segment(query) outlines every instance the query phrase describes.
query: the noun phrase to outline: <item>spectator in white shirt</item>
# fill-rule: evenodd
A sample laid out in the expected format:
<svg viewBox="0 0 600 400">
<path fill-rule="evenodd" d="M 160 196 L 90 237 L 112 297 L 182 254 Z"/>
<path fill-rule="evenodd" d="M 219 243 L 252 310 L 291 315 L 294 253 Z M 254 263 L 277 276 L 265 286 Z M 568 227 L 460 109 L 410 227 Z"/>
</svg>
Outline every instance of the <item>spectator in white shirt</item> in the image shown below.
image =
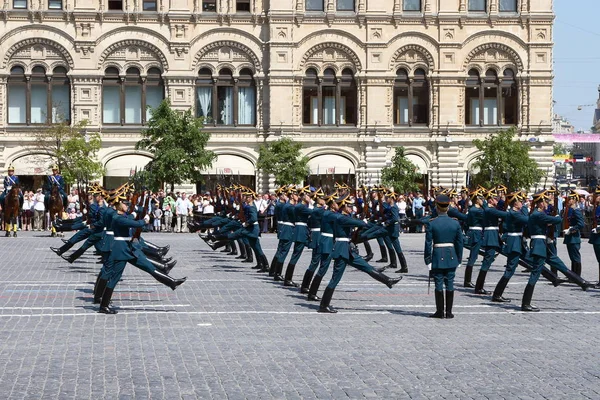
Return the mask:
<svg viewBox="0 0 600 400">
<path fill-rule="evenodd" d="M 38 231 L 42 231 L 43 227 L 43 219 L 45 211 L 44 199 L 45 199 L 44 195 L 41 188 L 39 188 L 34 196 L 34 220 L 33 229 Z"/>
<path fill-rule="evenodd" d="M 177 199 L 176 204 L 177 226 L 177 232 L 187 232 L 187 218 L 191 213 L 193 209 L 193 204 L 187 199 L 185 191 L 183 192 L 180 198 Z"/>
<path fill-rule="evenodd" d="M 203 215 L 207 216 L 211 216 L 214 215 L 214 207 L 210 199 L 211 198 L 206 195 L 205 195 L 202 201 L 202 211 Z"/>
</svg>

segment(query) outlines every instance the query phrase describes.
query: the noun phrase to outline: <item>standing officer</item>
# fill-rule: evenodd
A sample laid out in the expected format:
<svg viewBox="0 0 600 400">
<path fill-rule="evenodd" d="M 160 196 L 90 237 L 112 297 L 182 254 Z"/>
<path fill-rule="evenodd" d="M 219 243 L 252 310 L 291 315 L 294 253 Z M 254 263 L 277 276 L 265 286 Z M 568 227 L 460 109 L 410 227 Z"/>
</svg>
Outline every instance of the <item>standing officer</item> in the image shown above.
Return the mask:
<svg viewBox="0 0 600 400">
<path fill-rule="evenodd" d="M 384 241 L 390 256 L 390 264 L 379 271 L 383 270 L 386 268 L 390 268 L 394 269 L 397 268 L 396 259 L 396 254 L 400 262 L 401 268 L 397 273 L 408 273 L 408 269 L 405 257 L 399 242 L 399 210 L 395 202 L 397 195 L 393 191 L 386 194 L 387 203 L 384 204 L 385 216 L 385 220 L 384 224 L 388 231 L 388 235 L 384 237 Z"/>
<path fill-rule="evenodd" d="M 494 290 L 492 302 L 510 302 L 510 300 L 503 297 L 503 293 L 509 281 L 514 274 L 520 259 L 524 254 L 524 250 L 522 241 L 524 229 L 527 227 L 528 217 L 522 211 L 523 192 L 513 192 L 507 196 L 506 201 L 511 208 L 507 213 L 504 221 L 506 238 L 504 248 L 504 253 L 507 258 L 507 262 L 505 272 Z"/>
<path fill-rule="evenodd" d="M 394 278 L 389 277 L 378 271 L 368 264 L 358 253 L 355 246 L 350 244 L 350 239 L 351 233 L 354 228 L 363 228 L 368 226 L 365 222 L 351 217 L 353 202 L 350 195 L 346 195 L 345 197 L 337 201 L 340 206 L 341 214 L 335 221 L 334 228 L 335 245 L 332 252 L 332 256 L 335 260 L 334 269 L 331 279 L 323 295 L 318 312 L 327 313 L 335 313 L 338 311 L 330 306 L 331 299 L 337 285 L 341 279 L 345 270 L 347 264 L 348 264 L 368 274 L 373 278 L 391 288 L 402 279 L 402 277 Z"/>
<path fill-rule="evenodd" d="M 51 192 L 54 185 L 58 186 L 60 196 L 63 200 L 63 205 L 66 210 L 67 204 L 67 196 L 65 192 L 65 183 L 63 178 L 60 174 L 58 165 L 52 165 L 52 175 L 47 176 L 47 180 L 44 186 L 45 190 L 46 190 L 45 197 L 46 208 L 48 209 Z"/>
<path fill-rule="evenodd" d="M 600 187 L 597 187 L 595 192 L 594 201 L 594 215 L 592 223 L 592 227 L 589 242 L 593 246 L 594 254 L 595 254 L 599 269 L 599 280 L 595 287 L 596 289 L 600 288 L 600 225 Z"/>
<path fill-rule="evenodd" d="M 580 248 L 581 246 L 581 231 L 585 225 L 583 216 L 581 210 L 577 208 L 580 197 L 578 193 L 572 190 L 571 190 L 568 196 L 568 208 L 564 211 L 566 219 L 568 220 L 568 226 L 564 231 L 564 244 L 566 245 L 569 257 L 571 261 L 571 271 L 580 276 L 582 271 Z"/>
<path fill-rule="evenodd" d="M 6 196 L 13 186 L 20 185 L 18 176 L 14 175 L 14 168 L 11 164 L 8 168 L 8 175 L 4 179 L 4 190 L 2 194 L 0 194 L 0 204 L 4 209 L 4 201 Z M 23 202 L 23 196 L 20 190 L 19 193 L 19 199 L 21 206 Z"/>
<path fill-rule="evenodd" d="M 450 201 L 449 197 L 445 195 L 439 195 L 436 200 L 437 217 L 430 219 L 426 226 L 426 237 L 424 255 L 424 260 L 431 272 L 435 285 L 435 292 L 436 312 L 429 317 L 436 318 L 454 318 L 452 312 L 454 293 L 454 281 L 456 269 L 462 262 L 463 248 L 463 236 L 460 225 L 456 220 L 448 217 L 447 213 Z M 444 285 L 446 290 L 445 305 L 445 315 L 444 312 Z"/>
</svg>

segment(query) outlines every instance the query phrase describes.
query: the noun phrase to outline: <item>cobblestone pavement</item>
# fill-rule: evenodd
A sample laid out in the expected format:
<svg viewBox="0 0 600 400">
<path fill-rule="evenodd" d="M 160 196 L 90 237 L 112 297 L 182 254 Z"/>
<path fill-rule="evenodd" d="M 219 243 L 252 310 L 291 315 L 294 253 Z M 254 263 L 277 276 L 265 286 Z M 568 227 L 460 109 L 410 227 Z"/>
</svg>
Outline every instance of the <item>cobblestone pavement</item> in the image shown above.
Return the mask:
<svg viewBox="0 0 600 400">
<path fill-rule="evenodd" d="M 0 237 L 0 386 L 3 398 L 116 399 L 138 398 L 291 399 L 365 398 L 554 399 L 600 398 L 600 364 L 597 359 L 600 290 L 585 292 L 570 284 L 555 288 L 540 279 L 533 298 L 542 313 L 520 313 L 519 306 L 527 275 L 518 272 L 504 294 L 514 300 L 506 306 L 490 302 L 490 298 L 459 289 L 455 301 L 455 320 L 433 320 L 425 317 L 434 310 L 433 292 L 428 296 L 426 270 L 422 260 L 423 234 L 401 235 L 411 272 L 392 290 L 349 267 L 331 303 L 341 311 L 334 316 L 316 313 L 317 304 L 307 302 L 296 290 L 283 287 L 230 256 L 210 250 L 195 234 L 146 234 L 148 239 L 160 245 L 171 244 L 170 254 L 179 261 L 170 275 L 188 277 L 188 281 L 174 292 L 129 265 L 112 299 L 120 312 L 115 317 L 98 314 L 92 302 L 92 284 L 99 267 L 91 251 L 71 266 L 47 249 L 60 241 L 38 233 L 20 232 L 18 239 Z M 584 277 L 596 281 L 598 269 L 591 246 L 583 243 Z M 487 289 L 491 290 L 500 277 L 505 259 L 499 256 L 487 278 Z M 277 245 L 274 235 L 266 235 L 261 241 L 270 261 Z M 310 257 L 306 251 L 296 269 L 295 280 L 300 281 Z M 560 246 L 560 255 L 567 260 L 565 246 Z M 463 271 L 457 272 L 457 282 L 462 282 Z"/>
</svg>

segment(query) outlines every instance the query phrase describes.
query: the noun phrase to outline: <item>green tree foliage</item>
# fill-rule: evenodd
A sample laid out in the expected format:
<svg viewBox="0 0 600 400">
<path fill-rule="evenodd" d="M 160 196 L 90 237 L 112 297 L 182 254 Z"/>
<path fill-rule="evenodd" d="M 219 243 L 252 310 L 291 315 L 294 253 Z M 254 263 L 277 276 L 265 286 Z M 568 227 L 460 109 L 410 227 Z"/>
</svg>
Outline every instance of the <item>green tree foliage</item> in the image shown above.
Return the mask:
<svg viewBox="0 0 600 400">
<path fill-rule="evenodd" d="M 553 155 L 562 155 L 569 154 L 569 151 L 564 144 L 558 143 L 553 145 Z"/>
<path fill-rule="evenodd" d="M 36 132 L 31 147 L 31 154 L 36 155 L 45 155 L 52 159 L 52 164 L 57 163 L 67 184 L 81 183 L 87 183 L 102 176 L 104 171 L 102 164 L 97 159 L 97 154 L 102 146 L 101 136 L 96 132 L 87 132 L 88 121 L 82 121 L 73 125 L 63 122 L 42 129 Z"/>
<path fill-rule="evenodd" d="M 181 113 L 171 108 L 169 100 L 165 98 L 160 105 L 152 110 L 152 115 L 147 129 L 142 132 L 142 139 L 136 144 L 136 148 L 148 151 L 152 154 L 153 158 L 146 167 L 144 173 L 140 174 L 139 178 L 144 180 L 146 186 L 155 189 L 164 182 L 170 184 L 172 191 L 175 185 L 190 181 L 197 182 L 203 182 L 203 171 L 211 167 L 217 156 L 214 152 L 205 149 L 210 138 L 210 134 L 202 131 L 204 119 L 193 117 L 191 110 Z"/>
<path fill-rule="evenodd" d="M 546 174 L 539 169 L 538 165 L 529 155 L 530 144 L 515 140 L 516 130 L 512 128 L 507 130 L 499 131 L 484 140 L 474 140 L 474 144 L 481 153 L 477 158 L 472 167 L 479 172 L 473 176 L 473 185 L 480 184 L 487 187 L 503 184 L 507 186 L 509 190 L 527 189 L 539 183 Z"/>
<path fill-rule="evenodd" d="M 421 174 L 417 172 L 417 168 L 411 161 L 406 158 L 404 147 L 400 146 L 395 148 L 395 153 L 392 159 L 392 165 L 382 168 L 382 174 L 381 178 L 382 182 L 385 186 L 393 187 L 395 192 L 400 193 L 405 193 L 418 190 L 419 188 L 417 182 L 422 178 Z"/>
<path fill-rule="evenodd" d="M 259 147 L 259 158 L 257 163 L 257 167 L 267 173 L 274 175 L 276 185 L 295 184 L 302 182 L 309 172 L 308 163 L 308 157 L 302 156 L 300 151 L 302 147 L 302 143 L 295 143 L 291 138 L 283 138 Z"/>
</svg>

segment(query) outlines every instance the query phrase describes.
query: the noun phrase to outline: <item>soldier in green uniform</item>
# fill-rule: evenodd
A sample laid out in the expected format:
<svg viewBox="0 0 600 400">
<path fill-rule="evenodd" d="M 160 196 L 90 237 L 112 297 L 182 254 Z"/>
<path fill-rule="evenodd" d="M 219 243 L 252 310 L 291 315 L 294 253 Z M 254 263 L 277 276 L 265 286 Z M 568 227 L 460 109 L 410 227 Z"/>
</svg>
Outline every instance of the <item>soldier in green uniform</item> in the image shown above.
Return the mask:
<svg viewBox="0 0 600 400">
<path fill-rule="evenodd" d="M 311 212 L 308 222 L 308 228 L 310 231 L 310 240 L 308 244 L 308 248 L 312 249 L 311 261 L 304 275 L 300 290 L 301 294 L 308 294 L 311 282 L 316 271 L 320 264 L 321 258 L 321 253 L 319 243 L 321 235 L 321 223 L 325 210 L 324 191 L 320 188 L 311 193 L 314 202 L 314 206 Z"/>
<path fill-rule="evenodd" d="M 599 280 L 595 287 L 596 288 L 600 288 L 600 225 L 599 227 L 600 219 L 600 187 L 597 187 L 595 192 L 594 201 L 594 205 L 592 227 L 589 242 L 593 247 L 594 253 L 595 254 L 599 269 Z"/>
<path fill-rule="evenodd" d="M 293 211 L 294 219 L 294 234 L 293 238 L 294 246 L 291 258 L 285 272 L 284 282 L 284 286 L 298 287 L 299 285 L 292 280 L 296 264 L 299 260 L 304 249 L 309 242 L 310 234 L 308 228 L 308 221 L 311 214 L 311 211 L 309 207 L 310 201 L 310 186 L 302 187 L 298 192 L 298 198 L 297 203 L 294 207 Z"/>
<path fill-rule="evenodd" d="M 454 281 L 456 268 L 461 264 L 463 252 L 463 235 L 459 223 L 447 215 L 450 199 L 445 195 L 439 195 L 436 200 L 437 217 L 430 219 L 426 226 L 426 237 L 424 255 L 424 261 L 430 270 L 435 283 L 435 292 L 436 312 L 430 317 L 437 318 L 453 318 L 452 310 L 454 295 Z M 444 286 L 446 290 L 445 303 L 444 300 Z"/>
<path fill-rule="evenodd" d="M 475 286 L 471 281 L 473 269 L 479 253 L 483 239 L 483 221 L 484 213 L 483 208 L 484 198 L 483 194 L 479 189 L 475 189 L 470 194 L 471 200 L 473 205 L 470 207 L 467 216 L 467 223 L 468 229 L 467 233 L 468 243 L 470 247 L 470 253 L 465 270 L 464 283 L 464 287 L 469 288 L 474 288 Z"/>
<path fill-rule="evenodd" d="M 562 212 L 567 213 L 566 217 L 568 221 L 568 227 L 563 231 L 564 237 L 564 244 L 566 245 L 569 257 L 571 261 L 571 271 L 580 276 L 582 271 L 580 248 L 581 246 L 581 230 L 585 227 L 584 218 L 581 211 L 576 207 L 580 199 L 579 193 L 571 190 L 568 196 L 568 207 Z"/>
<path fill-rule="evenodd" d="M 291 187 L 288 191 L 288 202 L 283 204 L 278 219 L 281 232 L 279 235 L 280 245 L 278 253 L 276 255 L 277 260 L 275 264 L 274 281 L 285 281 L 284 277 L 281 275 L 286 258 L 294 242 L 295 220 L 295 205 L 297 204 L 298 198 L 297 192 L 295 187 Z"/>
</svg>

